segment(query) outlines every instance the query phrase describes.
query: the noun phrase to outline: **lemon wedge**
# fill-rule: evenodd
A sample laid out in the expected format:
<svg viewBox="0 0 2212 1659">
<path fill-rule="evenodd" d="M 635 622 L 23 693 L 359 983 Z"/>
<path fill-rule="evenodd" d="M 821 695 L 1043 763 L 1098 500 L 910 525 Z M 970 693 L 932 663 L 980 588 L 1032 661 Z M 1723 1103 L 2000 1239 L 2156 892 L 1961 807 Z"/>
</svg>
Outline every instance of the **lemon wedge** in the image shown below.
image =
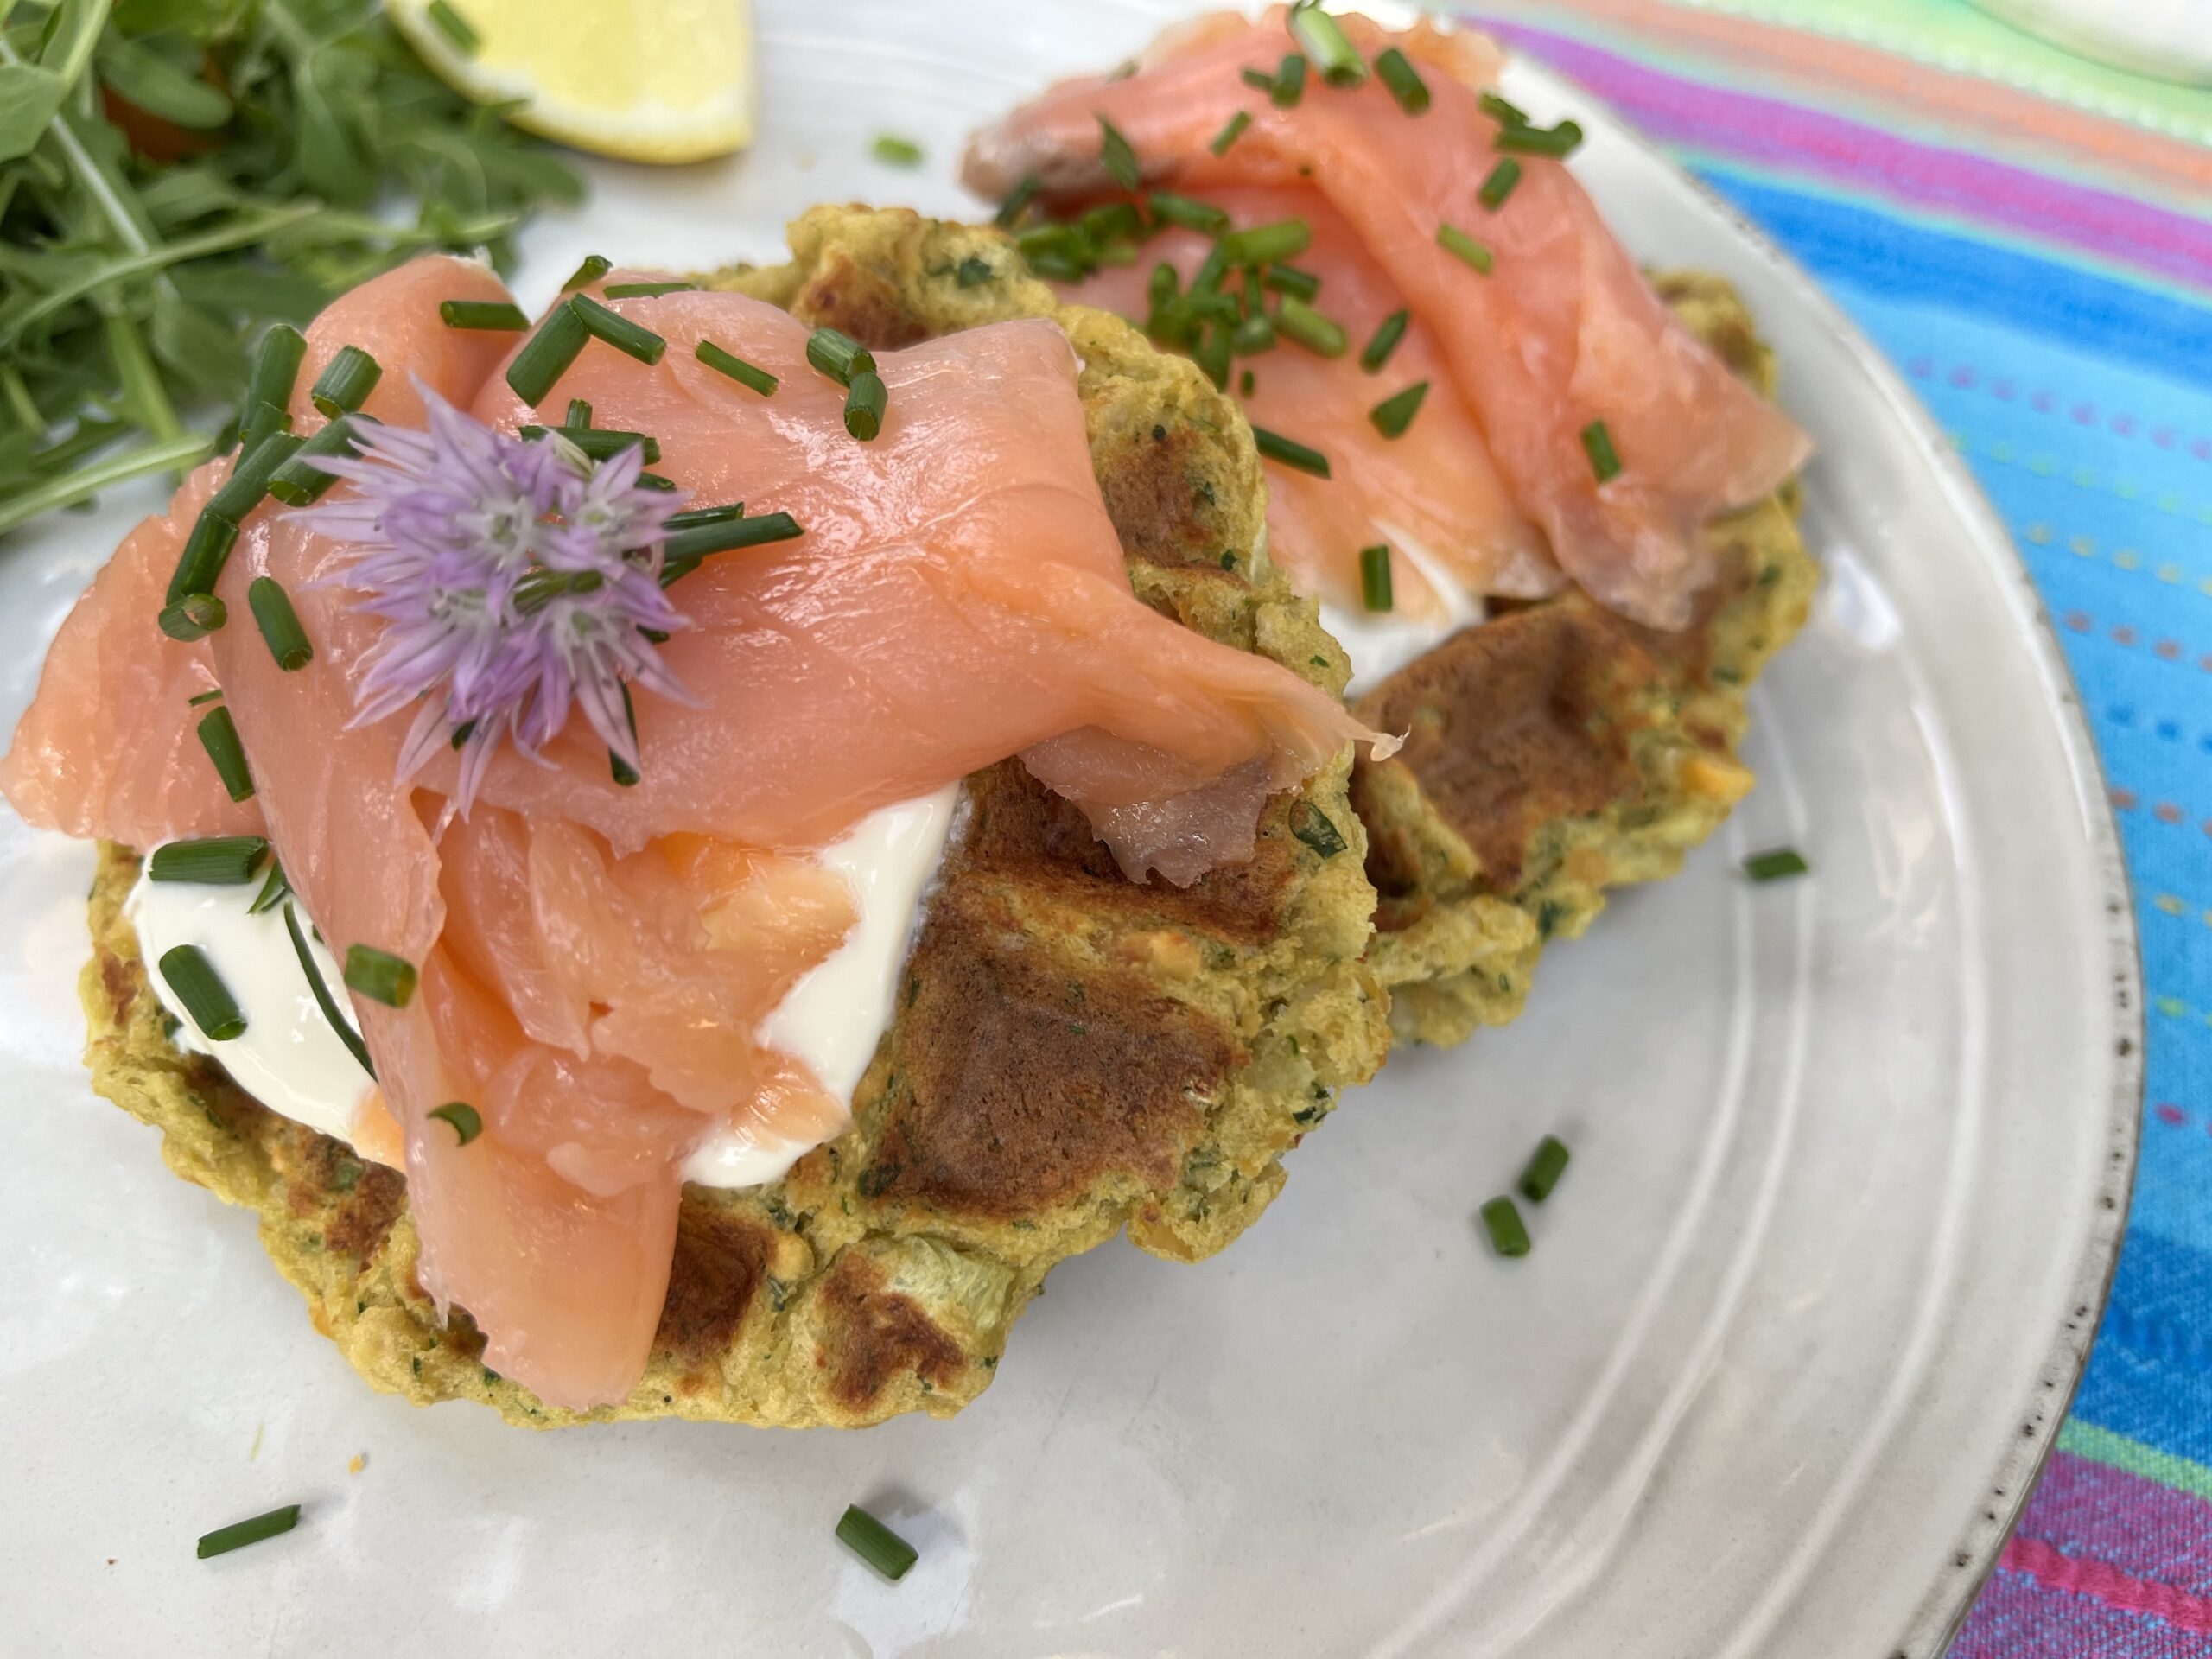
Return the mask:
<svg viewBox="0 0 2212 1659">
<path fill-rule="evenodd" d="M 457 89 L 479 102 L 516 104 L 509 118 L 527 130 L 597 154 L 640 162 L 677 163 L 730 153 L 750 143 L 756 122 L 755 56 L 749 0 L 387 0 L 387 14 L 429 65 Z"/>
</svg>

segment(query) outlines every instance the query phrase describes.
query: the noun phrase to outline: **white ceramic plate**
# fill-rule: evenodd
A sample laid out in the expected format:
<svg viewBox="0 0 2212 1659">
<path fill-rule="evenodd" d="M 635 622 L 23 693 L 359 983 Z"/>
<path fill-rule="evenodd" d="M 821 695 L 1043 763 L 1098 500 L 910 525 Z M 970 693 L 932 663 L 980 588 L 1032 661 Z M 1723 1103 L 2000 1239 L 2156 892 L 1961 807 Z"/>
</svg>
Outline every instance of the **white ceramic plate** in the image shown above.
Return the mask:
<svg viewBox="0 0 2212 1659">
<path fill-rule="evenodd" d="M 1288 1192 L 1244 1242 L 1199 1268 L 1167 1266 L 1119 1244 L 1065 1266 L 1020 1328 L 996 1387 L 959 1420 L 798 1436 L 671 1423 L 531 1436 L 466 1405 L 417 1412 L 358 1383 L 262 1256 L 251 1220 L 167 1174 L 150 1134 L 90 1095 L 77 1062 L 84 849 L 0 824 L 1 1020 L 13 1149 L 0 1167 L 0 1600 L 22 1651 L 393 1652 L 438 1637 L 503 1654 L 643 1651 L 650 1642 L 751 1654 L 1927 1656 L 1942 1645 L 2050 1445 L 2093 1330 L 2126 1205 L 2139 1096 L 2137 968 L 2120 864 L 2088 744 L 2026 578 L 1987 509 L 1897 379 L 1803 277 L 1676 172 L 1577 99 L 1591 140 L 1577 166 L 1639 256 L 1728 272 L 1781 350 L 1790 406 L 1819 438 L 1806 524 L 1828 575 L 1815 620 L 1758 690 L 1757 793 L 1679 880 L 1623 897 L 1588 938 L 1549 955 L 1524 1019 L 1456 1052 L 1403 1052 L 1294 1157 Z M 533 238 L 523 297 L 540 301 L 587 249 L 681 267 L 779 253 L 780 222 L 812 200 L 865 199 L 971 213 L 950 179 L 961 134 L 1052 75 L 1118 60 L 1153 33 L 1160 10 L 1133 2 L 771 0 L 764 5 L 765 139 L 745 160 L 672 175 L 605 166 L 590 213 Z M 143 497 L 11 546 L 0 565 L 0 715 L 28 698 L 41 642 Z M 1472 1214 L 1552 1129 L 1576 1151 L 1525 1262 L 1491 1257 Z M 833 1542 L 835 1518 L 857 1499 L 912 1538 L 921 1564 L 891 1587 Z M 192 1559 L 200 1531 L 293 1499 L 307 1510 L 292 1536 L 207 1564 Z M 1752 888 L 1734 873 L 1743 851 L 1784 842 L 1807 849 L 1812 880 Z M 900 174 L 867 157 L 878 130 L 925 140 L 929 168 Z M 1555 108 L 1560 88 L 1522 73 L 1514 96 Z"/>
</svg>

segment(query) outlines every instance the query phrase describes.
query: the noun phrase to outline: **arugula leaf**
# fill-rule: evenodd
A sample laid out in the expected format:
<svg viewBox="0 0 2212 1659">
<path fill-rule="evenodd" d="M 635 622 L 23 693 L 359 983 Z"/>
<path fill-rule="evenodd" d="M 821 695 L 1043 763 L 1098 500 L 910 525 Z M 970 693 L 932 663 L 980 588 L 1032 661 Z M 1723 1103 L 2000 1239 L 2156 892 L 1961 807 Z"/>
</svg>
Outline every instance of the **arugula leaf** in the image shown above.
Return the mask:
<svg viewBox="0 0 2212 1659">
<path fill-rule="evenodd" d="M 55 116 L 67 91 L 67 83 L 53 72 L 32 64 L 0 64 L 0 161 L 11 161 L 29 154 Z"/>
</svg>

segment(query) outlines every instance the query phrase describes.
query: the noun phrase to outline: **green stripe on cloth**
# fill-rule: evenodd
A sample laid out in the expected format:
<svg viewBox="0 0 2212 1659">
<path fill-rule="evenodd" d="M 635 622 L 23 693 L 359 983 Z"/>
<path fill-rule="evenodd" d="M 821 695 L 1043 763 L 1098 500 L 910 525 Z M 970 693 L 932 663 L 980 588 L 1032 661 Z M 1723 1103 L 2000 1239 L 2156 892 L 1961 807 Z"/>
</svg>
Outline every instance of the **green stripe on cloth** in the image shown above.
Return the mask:
<svg viewBox="0 0 2212 1659">
<path fill-rule="evenodd" d="M 2212 1468 L 2073 1417 L 2063 1425 L 2057 1443 L 2061 1450 L 2212 1501 Z"/>
</svg>

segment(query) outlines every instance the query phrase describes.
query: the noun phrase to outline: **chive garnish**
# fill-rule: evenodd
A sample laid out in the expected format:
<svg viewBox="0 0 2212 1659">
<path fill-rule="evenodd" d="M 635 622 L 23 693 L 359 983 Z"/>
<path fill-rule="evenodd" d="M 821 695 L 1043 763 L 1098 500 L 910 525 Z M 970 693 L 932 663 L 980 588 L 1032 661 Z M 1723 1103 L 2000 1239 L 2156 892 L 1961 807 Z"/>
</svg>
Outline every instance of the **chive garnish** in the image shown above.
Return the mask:
<svg viewBox="0 0 2212 1659">
<path fill-rule="evenodd" d="M 1238 390 L 1240 397 L 1249 399 L 1253 395 L 1255 385 L 1255 377 L 1253 371 L 1247 367 L 1240 375 Z"/>
<path fill-rule="evenodd" d="M 1230 265 L 1228 245 L 1234 238 L 1223 238 L 1216 242 L 1191 278 L 1190 291 L 1192 296 L 1217 291 Z"/>
<path fill-rule="evenodd" d="M 289 409 L 258 398 L 250 399 L 242 410 L 239 428 L 240 448 L 249 453 L 270 435 L 289 430 L 291 423 Z"/>
<path fill-rule="evenodd" d="M 527 441 L 555 435 L 568 442 L 588 458 L 596 461 L 610 460 L 632 447 L 641 447 L 645 464 L 658 463 L 662 451 L 657 439 L 650 435 L 625 429 L 565 425 L 556 427 L 530 424 L 518 428 L 517 435 Z"/>
<path fill-rule="evenodd" d="M 264 638 L 281 670 L 289 673 L 304 667 L 314 658 L 314 650 L 282 585 L 273 578 L 264 575 L 254 579 L 248 589 L 249 603 Z"/>
<path fill-rule="evenodd" d="M 1217 234 L 1229 227 L 1229 215 L 1218 207 L 1185 196 L 1166 192 L 1154 192 L 1147 197 L 1147 207 L 1154 219 L 1211 235 Z"/>
<path fill-rule="evenodd" d="M 1215 321 L 1207 327 L 1199 342 L 1191 353 L 1193 360 L 1217 389 L 1226 390 L 1233 351 L 1233 326 L 1225 321 Z"/>
<path fill-rule="evenodd" d="M 1402 50 L 1393 45 L 1377 55 L 1373 66 L 1376 76 L 1384 83 L 1404 111 L 1411 116 L 1426 112 L 1431 105 L 1431 94 L 1424 80 Z"/>
<path fill-rule="evenodd" d="M 1400 309 L 1389 316 L 1380 324 L 1362 353 L 1360 359 L 1363 368 L 1370 374 L 1377 372 L 1382 368 L 1405 334 L 1409 322 L 1409 310 Z"/>
<path fill-rule="evenodd" d="M 1573 120 L 1563 120 L 1550 129 L 1539 129 L 1523 124 L 1508 124 L 1501 126 L 1494 138 L 1494 147 L 1497 150 L 1561 159 L 1573 152 L 1583 140 L 1584 132 Z"/>
<path fill-rule="evenodd" d="M 873 141 L 872 152 L 875 159 L 887 165 L 904 168 L 919 167 L 925 160 L 924 148 L 914 141 L 891 134 L 880 134 Z"/>
<path fill-rule="evenodd" d="M 1217 245 L 1227 265 L 1257 266 L 1291 258 L 1306 251 L 1312 241 L 1311 226 L 1301 219 L 1293 219 L 1245 229 L 1223 237 Z"/>
<path fill-rule="evenodd" d="M 201 511 L 188 535 L 165 597 L 172 604 L 194 593 L 211 593 L 221 574 L 238 535 L 237 522 L 214 511 L 212 502 Z"/>
<path fill-rule="evenodd" d="M 1109 175 L 1124 188 L 1134 190 L 1138 188 L 1142 174 L 1135 151 L 1128 141 L 1103 115 L 1095 115 L 1101 134 L 1100 162 Z"/>
<path fill-rule="evenodd" d="M 257 402 L 281 412 L 288 410 L 307 344 L 300 330 L 281 322 L 268 328 L 257 345 L 245 400 L 249 408 Z"/>
<path fill-rule="evenodd" d="M 670 516 L 662 522 L 665 531 L 673 532 L 698 526 L 725 524 L 744 518 L 744 503 L 739 502 L 713 506 L 685 510 Z"/>
<path fill-rule="evenodd" d="M 1001 205 L 995 215 L 994 223 L 1000 230 L 1011 230 L 1020 219 L 1023 213 L 1041 189 L 1041 181 L 1033 175 L 1027 175 L 1019 181 L 1013 191 Z"/>
<path fill-rule="evenodd" d="M 1436 236 L 1437 244 L 1480 273 L 1488 275 L 1492 270 L 1492 255 L 1486 246 L 1454 226 L 1445 224 L 1440 226 Z"/>
<path fill-rule="evenodd" d="M 568 405 L 563 424 L 569 427 L 586 429 L 592 427 L 594 413 L 593 406 L 588 401 L 580 398 L 571 398 Z"/>
<path fill-rule="evenodd" d="M 1252 429 L 1256 448 L 1262 456 L 1324 479 L 1331 477 L 1330 464 L 1325 455 L 1312 448 L 1255 425 Z"/>
<path fill-rule="evenodd" d="M 619 315 L 590 296 L 580 295 L 572 298 L 568 303 L 588 333 L 633 359 L 649 365 L 658 364 L 665 352 L 666 341 L 662 336 Z"/>
<path fill-rule="evenodd" d="M 871 353 L 858 341 L 834 327 L 817 327 L 807 340 L 806 353 L 809 363 L 821 373 L 849 387 L 855 374 L 874 372 L 875 363 Z"/>
<path fill-rule="evenodd" d="M 607 750 L 610 776 L 618 787 L 634 787 L 640 780 L 640 772 L 620 753 L 611 747 Z M 634 750 L 636 747 L 637 728 L 634 707 L 629 685 L 626 682 L 621 682 L 620 688 L 626 720 Z"/>
<path fill-rule="evenodd" d="M 248 1023 L 232 995 L 198 946 L 181 944 L 163 953 L 157 963 L 162 976 L 202 1035 L 211 1041 L 233 1040 L 245 1033 Z"/>
<path fill-rule="evenodd" d="M 372 1080 L 376 1077 L 375 1069 L 362 1039 L 340 1008 L 313 956 L 305 934 L 299 923 L 294 905 L 287 899 L 283 905 L 283 920 L 298 962 L 319 1008 L 329 1027 Z M 266 887 L 262 897 L 257 898 L 251 912 L 257 912 L 264 908 L 264 899 L 270 895 Z M 272 869 L 272 879 L 282 880 L 281 869 Z M 279 893 L 289 893 L 288 884 Z"/>
<path fill-rule="evenodd" d="M 777 377 L 743 360 L 711 340 L 701 340 L 695 347 L 695 355 L 698 361 L 736 381 L 764 397 L 773 394 L 780 383 Z"/>
<path fill-rule="evenodd" d="M 1320 276 L 1299 268 L 1283 264 L 1272 264 L 1266 269 L 1262 280 L 1263 286 L 1269 290 L 1291 296 L 1309 302 L 1316 297 L 1321 287 Z"/>
<path fill-rule="evenodd" d="M 1292 835 L 1323 859 L 1335 856 L 1346 849 L 1348 843 L 1329 816 L 1312 801 L 1300 801 L 1291 814 Z"/>
<path fill-rule="evenodd" d="M 1754 882 L 1764 882 L 1809 874 L 1809 863 L 1793 848 L 1783 847 L 1752 855 L 1744 859 L 1742 867 L 1747 877 Z"/>
<path fill-rule="evenodd" d="M 448 0 L 429 0 L 426 11 L 427 16 L 454 48 L 464 56 L 474 56 L 480 48 L 481 40 L 478 31 L 461 16 Z"/>
<path fill-rule="evenodd" d="M 836 1536 L 880 1574 L 894 1582 L 903 1578 L 918 1559 L 917 1550 L 860 1506 L 853 1505 L 848 1508 L 836 1527 Z"/>
<path fill-rule="evenodd" d="M 449 327 L 467 330 L 520 332 L 528 329 L 529 319 L 518 306 L 507 302 L 452 299 L 442 302 L 439 308 L 441 321 Z"/>
<path fill-rule="evenodd" d="M 292 1531 L 298 1520 L 301 1506 L 294 1503 L 207 1533 L 198 1540 L 196 1553 L 198 1559 L 207 1559 Z M 437 0 L 431 9 L 434 16 L 442 0 Z"/>
<path fill-rule="evenodd" d="M 265 912 L 290 895 L 289 882 L 279 861 L 272 858 L 260 890 L 248 907 L 249 915 L 258 915 Z"/>
<path fill-rule="evenodd" d="M 880 432 L 887 397 L 887 386 L 873 369 L 856 372 L 849 382 L 844 411 L 844 425 L 852 437 L 863 442 L 873 440 Z"/>
<path fill-rule="evenodd" d="M 216 687 L 187 699 L 188 706 L 197 707 L 221 700 L 224 694 L 220 687 Z"/>
<path fill-rule="evenodd" d="M 664 476 L 649 472 L 640 472 L 634 481 L 636 486 L 664 492 L 674 492 L 680 487 L 674 480 Z"/>
<path fill-rule="evenodd" d="M 658 297 L 672 292 L 694 291 L 697 285 L 688 281 L 671 280 L 612 284 L 603 289 L 604 296 L 609 299 Z"/>
<path fill-rule="evenodd" d="M 472 1142 L 482 1132 L 482 1120 L 477 1109 L 465 1102 L 453 1100 L 430 1111 L 428 1116 L 448 1122 L 455 1132 L 458 1146 L 464 1147 Z"/>
<path fill-rule="evenodd" d="M 231 800 L 240 803 L 253 797 L 254 786 L 235 725 L 228 707 L 219 704 L 200 720 L 196 732 Z"/>
<path fill-rule="evenodd" d="M 290 455 L 270 479 L 268 492 L 280 501 L 296 508 L 313 504 L 336 482 L 336 477 L 316 464 L 321 459 L 353 455 L 351 422 L 359 416 L 334 418 Z"/>
<path fill-rule="evenodd" d="M 1429 382 L 1416 383 L 1375 406 L 1370 412 L 1370 422 L 1385 438 L 1394 440 L 1402 435 L 1417 413 L 1429 388 Z"/>
<path fill-rule="evenodd" d="M 1605 422 L 1600 419 L 1592 422 L 1580 430 L 1580 438 L 1597 482 L 1603 486 L 1624 470 Z"/>
<path fill-rule="evenodd" d="M 1485 91 L 1479 95 L 1478 105 L 1482 112 L 1505 125 L 1524 127 L 1529 125 L 1529 118 L 1522 110 L 1497 92 Z"/>
<path fill-rule="evenodd" d="M 348 947 L 343 967 L 344 982 L 354 992 L 390 1007 L 403 1009 L 410 1001 L 418 982 L 416 967 L 399 957 L 370 945 L 356 943 Z"/>
<path fill-rule="evenodd" d="M 597 281 L 612 269 L 611 261 L 602 256 L 593 254 L 587 256 L 563 285 L 562 293 L 568 294 Z"/>
<path fill-rule="evenodd" d="M 1224 156 L 1251 124 L 1252 118 L 1249 111 L 1240 110 L 1235 112 L 1209 143 L 1209 150 L 1217 158 Z"/>
<path fill-rule="evenodd" d="M 314 384 L 309 395 L 313 406 L 331 421 L 359 407 L 381 378 L 382 368 L 374 358 L 359 347 L 348 344 L 334 357 Z"/>
<path fill-rule="evenodd" d="M 1280 332 L 1319 355 L 1334 357 L 1342 355 L 1348 347 L 1348 338 L 1342 326 L 1316 311 L 1297 297 L 1286 295 L 1276 314 L 1276 326 Z"/>
<path fill-rule="evenodd" d="M 1510 156 L 1503 156 L 1494 165 L 1478 192 L 1478 199 L 1486 210 L 1495 213 L 1502 207 L 1521 179 L 1523 170 L 1520 162 Z"/>
<path fill-rule="evenodd" d="M 1304 89 L 1307 61 L 1302 55 L 1293 53 L 1281 58 L 1277 74 L 1268 87 L 1271 102 L 1280 108 L 1294 108 L 1300 101 Z"/>
<path fill-rule="evenodd" d="M 1264 71 L 1246 67 L 1239 73 L 1245 84 L 1261 92 L 1273 94 L 1277 84 L 1277 77 Z"/>
<path fill-rule="evenodd" d="M 1145 219 L 1133 202 L 1114 200 L 1085 212 L 1073 226 L 1077 238 L 1096 246 L 1118 239 L 1139 238 L 1147 232 Z"/>
<path fill-rule="evenodd" d="M 988 261 L 976 256 L 969 256 L 961 261 L 956 271 L 956 286 L 963 289 L 977 286 L 991 280 L 995 273 Z"/>
<path fill-rule="evenodd" d="M 1531 1202 L 1541 1204 L 1548 1198 L 1570 1160 L 1569 1148 L 1554 1135 L 1547 1135 L 1541 1140 L 1531 1157 L 1518 1182 L 1520 1192 Z"/>
<path fill-rule="evenodd" d="M 664 539 L 661 583 L 665 588 L 698 567 L 704 558 L 716 553 L 792 539 L 804 534 L 804 529 L 789 513 L 779 512 L 753 517 L 698 523 L 676 531 Z"/>
<path fill-rule="evenodd" d="M 1322 9 L 1317 0 L 1300 0 L 1289 10 L 1288 30 L 1313 58 L 1327 86 L 1342 88 L 1360 85 L 1367 79 L 1370 68 L 1346 36 L 1336 18 Z"/>
<path fill-rule="evenodd" d="M 556 382 L 572 365 L 589 339 L 589 332 L 570 302 L 554 307 L 509 365 L 505 376 L 508 385 L 533 410 L 548 396 Z M 584 263 L 587 269 L 596 260 L 601 270 L 585 280 L 594 280 L 607 268 L 607 262 L 594 255 Z"/>
<path fill-rule="evenodd" d="M 227 606 L 219 597 L 207 592 L 192 592 L 165 607 L 156 619 L 162 632 L 168 637 L 184 643 L 194 642 L 223 627 L 227 620 Z"/>
<path fill-rule="evenodd" d="M 1530 1240 L 1516 1206 L 1510 1197 L 1499 1196 L 1485 1203 L 1481 1209 L 1480 1215 L 1492 1247 L 1502 1257 L 1522 1257 L 1530 1252 Z"/>
<path fill-rule="evenodd" d="M 171 842 L 156 849 L 148 861 L 149 879 L 155 881 L 240 887 L 249 882 L 270 844 L 260 836 L 229 836 Z"/>
<path fill-rule="evenodd" d="M 208 500 L 206 510 L 234 525 L 241 525 L 267 495 L 270 480 L 302 444 L 303 440 L 289 432 L 276 432 L 263 437 L 251 449 L 243 451 L 230 476 Z"/>
<path fill-rule="evenodd" d="M 1371 613 L 1386 613 L 1394 609 L 1393 570 L 1390 550 L 1386 543 L 1363 548 L 1359 556 L 1363 608 Z"/>
<path fill-rule="evenodd" d="M 1275 321 L 1263 312 L 1255 311 L 1236 324 L 1232 332 L 1230 342 L 1233 353 L 1239 356 L 1249 356 L 1272 349 L 1276 343 Z"/>
</svg>

